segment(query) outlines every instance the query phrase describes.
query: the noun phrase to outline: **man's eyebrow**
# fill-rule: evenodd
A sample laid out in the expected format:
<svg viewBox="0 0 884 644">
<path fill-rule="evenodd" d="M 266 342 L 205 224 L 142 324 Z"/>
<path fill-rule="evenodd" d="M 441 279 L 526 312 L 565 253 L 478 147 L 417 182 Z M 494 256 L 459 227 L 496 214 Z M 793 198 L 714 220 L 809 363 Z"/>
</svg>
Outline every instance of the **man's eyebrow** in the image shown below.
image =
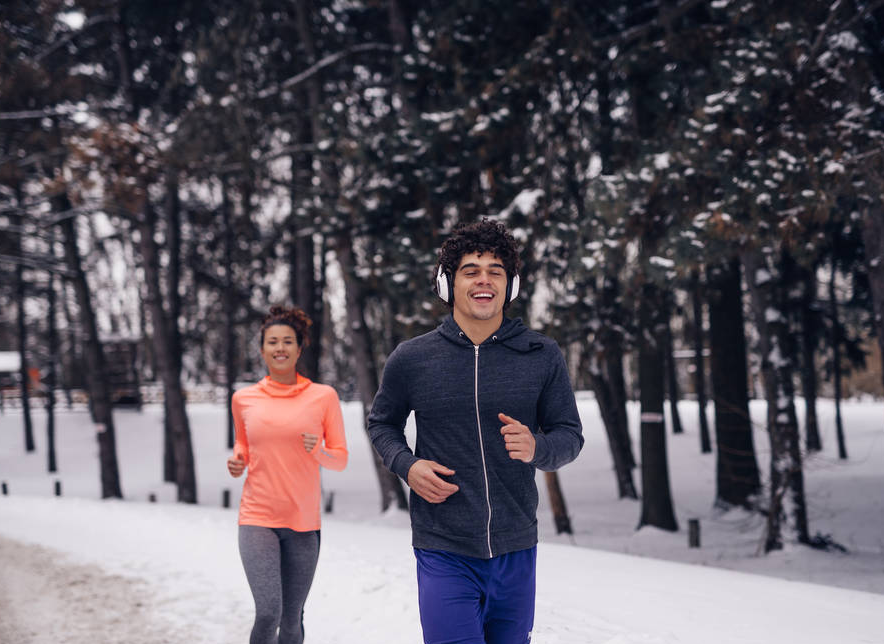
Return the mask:
<svg viewBox="0 0 884 644">
<path fill-rule="evenodd" d="M 479 264 L 473 263 L 466 263 L 459 268 L 459 270 L 465 270 L 471 268 L 481 268 Z M 505 268 L 503 264 L 499 263 L 492 263 L 487 266 L 490 268 Z"/>
</svg>

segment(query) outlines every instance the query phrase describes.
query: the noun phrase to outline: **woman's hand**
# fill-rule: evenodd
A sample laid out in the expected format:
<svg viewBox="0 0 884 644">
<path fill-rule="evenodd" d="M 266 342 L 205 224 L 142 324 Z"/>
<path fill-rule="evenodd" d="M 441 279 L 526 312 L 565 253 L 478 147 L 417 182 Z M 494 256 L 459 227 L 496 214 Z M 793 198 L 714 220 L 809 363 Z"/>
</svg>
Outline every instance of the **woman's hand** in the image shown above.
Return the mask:
<svg viewBox="0 0 884 644">
<path fill-rule="evenodd" d="M 246 464 L 240 453 L 236 453 L 227 459 L 227 467 L 231 476 L 235 478 L 241 476 L 246 468 Z"/>
<path fill-rule="evenodd" d="M 315 434 L 305 433 L 301 436 L 303 436 L 303 441 L 306 452 L 311 452 L 319 440 L 319 436 Z"/>
</svg>

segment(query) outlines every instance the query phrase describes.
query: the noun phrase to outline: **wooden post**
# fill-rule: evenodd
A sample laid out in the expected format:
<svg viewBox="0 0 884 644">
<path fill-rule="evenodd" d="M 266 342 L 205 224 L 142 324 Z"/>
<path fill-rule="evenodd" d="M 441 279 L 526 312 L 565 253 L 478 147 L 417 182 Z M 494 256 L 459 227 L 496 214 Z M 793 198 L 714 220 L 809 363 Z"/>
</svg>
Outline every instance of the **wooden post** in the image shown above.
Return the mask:
<svg viewBox="0 0 884 644">
<path fill-rule="evenodd" d="M 230 507 L 230 489 L 224 489 L 222 493 L 222 505 L 225 509 Z"/>
<path fill-rule="evenodd" d="M 156 494 L 151 492 L 152 493 L 149 493 L 148 499 L 150 503 L 155 503 L 157 500 Z"/>
<path fill-rule="evenodd" d="M 689 530 L 688 535 L 689 548 L 700 548 L 700 526 L 699 519 L 688 519 L 688 526 Z"/>
<path fill-rule="evenodd" d="M 326 501 L 325 499 L 324 509 L 325 513 L 333 513 L 334 491 L 329 491 L 326 495 Z"/>
<path fill-rule="evenodd" d="M 60 480 L 56 480 L 54 483 L 54 487 L 55 495 L 59 497 L 62 496 L 61 484 Z"/>
<path fill-rule="evenodd" d="M 0 486 L 1 488 L 2 486 L 2 495 L 4 496 L 8 495 L 8 491 L 7 484 L 4 480 Z"/>
</svg>

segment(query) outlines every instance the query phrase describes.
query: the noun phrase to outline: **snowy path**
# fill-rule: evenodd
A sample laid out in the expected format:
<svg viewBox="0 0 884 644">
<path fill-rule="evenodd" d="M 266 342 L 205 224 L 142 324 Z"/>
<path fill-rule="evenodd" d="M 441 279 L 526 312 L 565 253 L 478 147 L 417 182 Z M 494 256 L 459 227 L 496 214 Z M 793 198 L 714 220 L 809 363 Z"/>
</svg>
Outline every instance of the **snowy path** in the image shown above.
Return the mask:
<svg viewBox="0 0 884 644">
<path fill-rule="evenodd" d="M 241 644 L 247 641 L 252 614 L 251 598 L 238 560 L 234 511 L 194 506 L 20 496 L 0 498 L 0 583 L 0 616 L 15 615 L 0 626 L 1 644 L 125 644 L 162 644 L 166 642 Z M 778 644 L 799 640 L 804 644 L 883 644 L 884 595 L 867 593 L 553 544 L 539 545 L 537 620 L 532 644 Z M 415 644 L 420 641 L 413 559 L 407 529 L 325 519 L 318 574 L 306 608 L 307 641 L 319 644 Z"/>
<path fill-rule="evenodd" d="M 157 616 L 152 605 L 153 592 L 148 583 L 135 579 L 104 573 L 99 567 L 75 563 L 57 551 L 0 537 L 0 644 L 95 644 L 99 642 L 125 642 L 129 644 L 172 644 L 194 640 L 190 628 L 176 627 Z"/>
</svg>

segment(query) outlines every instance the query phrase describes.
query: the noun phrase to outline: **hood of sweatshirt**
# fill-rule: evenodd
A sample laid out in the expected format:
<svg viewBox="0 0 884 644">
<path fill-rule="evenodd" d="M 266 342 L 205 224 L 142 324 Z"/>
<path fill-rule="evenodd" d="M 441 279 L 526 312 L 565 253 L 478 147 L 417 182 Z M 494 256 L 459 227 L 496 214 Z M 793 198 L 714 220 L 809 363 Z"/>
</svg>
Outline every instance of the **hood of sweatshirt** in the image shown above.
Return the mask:
<svg viewBox="0 0 884 644">
<path fill-rule="evenodd" d="M 521 353 L 525 353 L 539 349 L 543 346 L 540 336 L 532 332 L 525 326 L 520 318 L 511 319 L 504 317 L 502 324 L 493 334 L 482 343 L 483 345 L 492 344 L 500 344 Z M 472 346 L 471 341 L 454 320 L 452 315 L 448 315 L 437 329 L 442 336 L 454 344 Z"/>
<path fill-rule="evenodd" d="M 296 382 L 292 384 L 288 384 L 280 383 L 272 379 L 269 375 L 265 377 L 257 383 L 259 388 L 270 396 L 277 397 L 290 397 L 296 395 L 308 387 L 313 382 L 299 373 L 296 376 Z"/>
</svg>

